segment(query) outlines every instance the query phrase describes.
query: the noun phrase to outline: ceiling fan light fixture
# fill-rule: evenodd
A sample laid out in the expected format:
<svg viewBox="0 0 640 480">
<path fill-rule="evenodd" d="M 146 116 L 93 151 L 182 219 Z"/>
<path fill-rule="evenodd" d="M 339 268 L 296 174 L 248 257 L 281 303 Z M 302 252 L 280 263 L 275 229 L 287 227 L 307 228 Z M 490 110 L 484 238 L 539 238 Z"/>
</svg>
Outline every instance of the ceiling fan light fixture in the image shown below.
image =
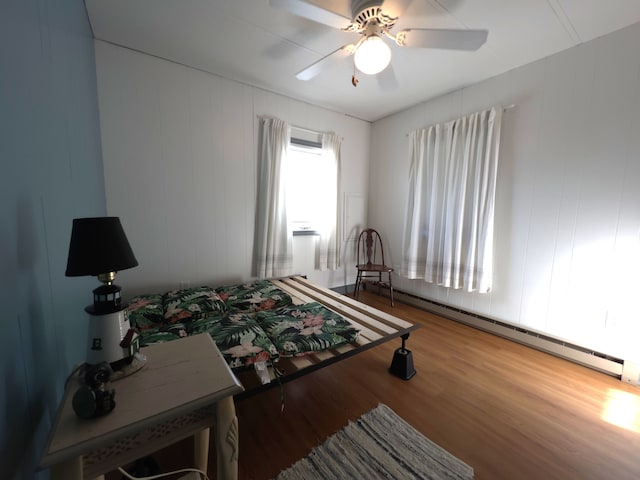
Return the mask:
<svg viewBox="0 0 640 480">
<path fill-rule="evenodd" d="M 356 51 L 354 57 L 354 61 L 356 68 L 364 74 L 373 75 L 383 71 L 389 65 L 391 58 L 391 50 L 381 37 L 376 34 L 372 34 L 367 37 L 359 46 Z"/>
</svg>

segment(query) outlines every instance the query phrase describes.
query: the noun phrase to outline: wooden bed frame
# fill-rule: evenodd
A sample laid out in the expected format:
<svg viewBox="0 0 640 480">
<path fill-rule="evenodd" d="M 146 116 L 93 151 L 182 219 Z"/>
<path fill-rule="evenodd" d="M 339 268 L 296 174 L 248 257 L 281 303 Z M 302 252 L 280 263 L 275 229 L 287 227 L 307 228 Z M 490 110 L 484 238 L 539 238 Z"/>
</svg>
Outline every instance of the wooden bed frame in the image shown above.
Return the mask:
<svg viewBox="0 0 640 480">
<path fill-rule="evenodd" d="M 301 276 L 288 277 L 270 280 L 291 296 L 295 304 L 318 302 L 333 311 L 341 315 L 359 329 L 360 333 L 356 341 L 333 349 L 298 357 L 281 357 L 275 364 L 277 372 L 271 367 L 267 368 L 271 382 L 263 384 L 254 369 L 234 372 L 246 390 L 234 398 L 240 400 L 285 383 L 393 339 L 402 337 L 402 347 L 397 350 L 391 365 L 395 365 L 399 355 L 409 353 L 405 348 L 405 343 L 411 331 L 421 327 L 366 305 L 344 295 L 339 294 L 331 290 L 314 284 Z"/>
</svg>

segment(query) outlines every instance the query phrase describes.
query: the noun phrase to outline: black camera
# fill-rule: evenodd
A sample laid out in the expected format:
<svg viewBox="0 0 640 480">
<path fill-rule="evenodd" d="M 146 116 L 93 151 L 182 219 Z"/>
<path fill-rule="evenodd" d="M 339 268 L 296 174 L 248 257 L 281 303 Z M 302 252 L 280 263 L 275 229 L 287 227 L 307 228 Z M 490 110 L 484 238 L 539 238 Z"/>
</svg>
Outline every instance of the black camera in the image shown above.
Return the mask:
<svg viewBox="0 0 640 480">
<path fill-rule="evenodd" d="M 112 411 L 115 407 L 115 390 L 106 388 L 111 376 L 112 370 L 110 366 L 107 362 L 102 362 L 94 365 L 87 365 L 84 376 L 84 384 L 75 393 L 72 400 L 72 406 L 75 413 L 81 418 L 87 419 L 102 416 Z"/>
</svg>

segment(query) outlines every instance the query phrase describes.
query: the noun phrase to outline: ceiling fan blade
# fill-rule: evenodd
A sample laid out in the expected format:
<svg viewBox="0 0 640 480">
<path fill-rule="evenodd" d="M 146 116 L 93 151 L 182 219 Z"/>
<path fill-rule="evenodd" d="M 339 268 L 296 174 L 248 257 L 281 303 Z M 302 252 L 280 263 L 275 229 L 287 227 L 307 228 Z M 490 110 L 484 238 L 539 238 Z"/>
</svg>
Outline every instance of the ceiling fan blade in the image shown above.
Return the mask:
<svg viewBox="0 0 640 480">
<path fill-rule="evenodd" d="M 353 54 L 355 50 L 355 46 L 350 44 L 339 48 L 297 73 L 296 78 L 306 81 L 310 80 L 319 74 L 324 69 L 335 62 L 336 62 Z"/>
<path fill-rule="evenodd" d="M 386 92 L 395 91 L 398 87 L 398 83 L 396 75 L 392 64 L 389 64 L 383 71 L 376 75 L 378 83 L 382 91 Z"/>
<path fill-rule="evenodd" d="M 352 23 L 351 19 L 345 17 L 341 15 L 302 0 L 270 0 L 269 4 L 273 7 L 285 10 L 295 15 L 323 24 L 339 29 L 343 29 L 347 27 Z"/>
<path fill-rule="evenodd" d="M 488 34 L 488 30 L 461 30 L 439 29 L 406 29 L 399 32 L 396 36 L 398 45 L 413 47 L 442 49 L 465 50 L 471 51 L 479 49 L 487 40 Z"/>
<path fill-rule="evenodd" d="M 385 0 L 381 8 L 384 13 L 389 16 L 397 18 L 400 17 L 409 6 L 413 0 Z"/>
</svg>

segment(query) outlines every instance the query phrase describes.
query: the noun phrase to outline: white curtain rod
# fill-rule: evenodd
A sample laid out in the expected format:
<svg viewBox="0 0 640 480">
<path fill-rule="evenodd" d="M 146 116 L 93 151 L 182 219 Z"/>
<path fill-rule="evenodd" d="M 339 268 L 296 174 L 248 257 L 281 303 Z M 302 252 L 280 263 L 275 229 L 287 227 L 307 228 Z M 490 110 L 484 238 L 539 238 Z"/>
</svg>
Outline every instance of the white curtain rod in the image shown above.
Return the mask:
<svg viewBox="0 0 640 480">
<path fill-rule="evenodd" d="M 291 125 L 291 128 L 309 133 L 321 135 L 323 133 L 317 131 L 301 127 L 295 125 Z"/>
<path fill-rule="evenodd" d="M 507 111 L 515 108 L 516 106 L 516 104 L 509 104 L 511 105 L 504 106 L 502 109 L 503 112 L 507 112 Z M 407 138 L 410 134 L 411 133 L 406 133 L 405 135 Z"/>
<path fill-rule="evenodd" d="M 318 135 L 322 135 L 324 133 L 335 133 L 333 132 L 325 132 L 313 130 L 306 128 L 294 125 L 289 124 L 290 127 L 294 129 Z M 272 116 L 266 115 L 258 115 L 258 118 L 261 120 L 273 118 L 277 118 Z M 344 140 L 344 137 L 340 136 L 340 140 Z"/>
<path fill-rule="evenodd" d="M 314 134 L 321 135 L 324 133 L 336 133 L 334 132 L 325 132 L 317 131 L 301 127 L 294 125 L 290 125 L 292 129 L 294 129 Z M 344 140 L 344 137 L 340 136 L 338 137 L 342 140 Z"/>
</svg>

